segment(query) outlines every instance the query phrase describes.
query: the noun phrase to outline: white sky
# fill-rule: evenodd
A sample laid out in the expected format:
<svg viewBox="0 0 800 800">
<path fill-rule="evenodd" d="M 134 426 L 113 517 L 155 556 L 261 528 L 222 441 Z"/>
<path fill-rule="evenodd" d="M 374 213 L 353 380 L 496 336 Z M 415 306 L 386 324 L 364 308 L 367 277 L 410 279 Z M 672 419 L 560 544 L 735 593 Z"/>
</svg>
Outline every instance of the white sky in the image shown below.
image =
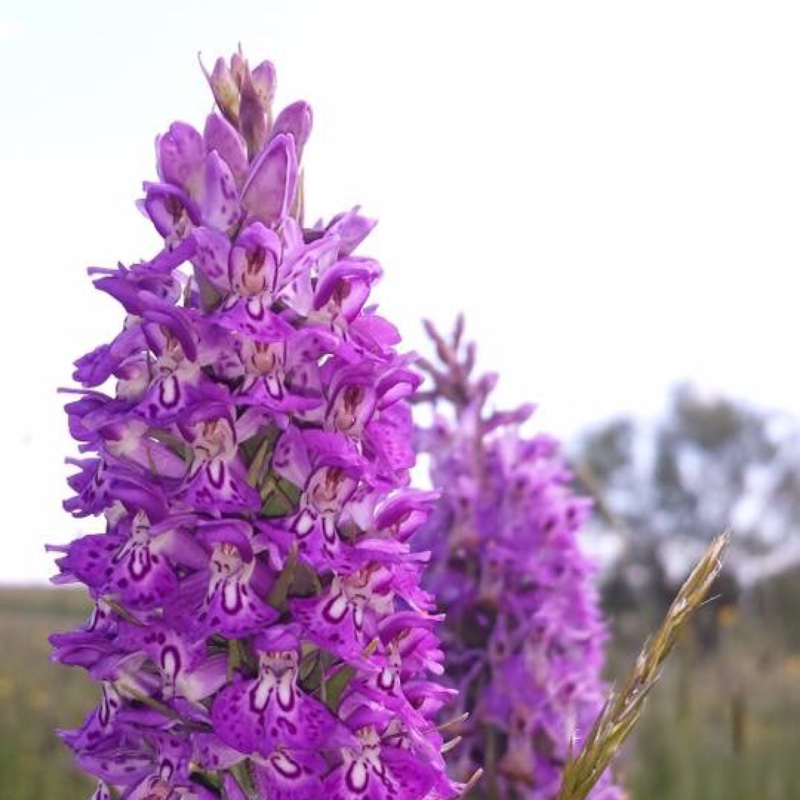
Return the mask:
<svg viewBox="0 0 800 800">
<path fill-rule="evenodd" d="M 133 206 L 143 180 L 155 177 L 152 141 L 175 118 L 202 125 L 210 97 L 194 56 L 202 50 L 209 65 L 241 40 L 252 62 L 269 57 L 278 69 L 279 104 L 305 97 L 315 109 L 315 130 L 305 158 L 309 210 L 326 218 L 357 203 L 382 221 L 364 251 L 381 259 L 387 274 L 376 295 L 385 314 L 400 324 L 410 347 L 422 349 L 421 314 L 447 327 L 457 311 L 465 311 L 484 366 L 501 371 L 501 402 L 538 401 L 540 426 L 562 436 L 617 411 L 651 412 L 661 405 L 667 385 L 682 377 L 769 406 L 797 411 L 798 269 L 800 257 L 800 4 L 789 2 L 614 2 L 379 2 L 73 2 L 0 0 L 0 218 L 3 222 L 2 411 L 5 432 L 2 485 L 4 524 L 0 581 L 42 580 L 52 571 L 41 545 L 98 529 L 64 515 L 64 455 L 73 453 L 55 387 L 68 383 L 73 359 L 115 334 L 121 320 L 118 304 L 92 290 L 83 268 L 153 256 L 159 240 Z"/>
</svg>

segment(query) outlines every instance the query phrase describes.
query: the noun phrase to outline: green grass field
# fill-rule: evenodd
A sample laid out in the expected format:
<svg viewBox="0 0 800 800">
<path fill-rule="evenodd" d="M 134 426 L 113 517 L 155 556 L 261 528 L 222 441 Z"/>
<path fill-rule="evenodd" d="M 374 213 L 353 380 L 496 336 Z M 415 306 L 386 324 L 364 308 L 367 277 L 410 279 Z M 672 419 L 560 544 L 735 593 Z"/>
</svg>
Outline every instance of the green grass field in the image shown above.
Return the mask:
<svg viewBox="0 0 800 800">
<path fill-rule="evenodd" d="M 634 800 L 799 800 L 800 786 L 800 652 L 792 653 L 778 632 L 732 618 L 726 620 L 718 650 L 702 657 L 689 636 L 669 662 L 662 682 L 648 705 L 639 737 L 622 759 L 621 772 Z M 52 729 L 77 725 L 96 700 L 96 690 L 79 670 L 63 668 L 47 662 L 49 632 L 67 629 L 86 617 L 86 604 L 79 592 L 60 590 L 0 589 L 0 796 L 5 800 L 81 800 L 91 793 L 90 783 L 72 768 L 69 756 Z M 626 667 L 640 626 L 632 625 L 637 634 L 615 648 L 613 673 Z"/>
<path fill-rule="evenodd" d="M 772 641 L 739 624 L 724 630 L 720 649 L 712 655 L 703 657 L 696 653 L 688 636 L 666 667 L 662 682 L 647 707 L 639 734 L 624 762 L 626 783 L 634 799 L 649 800 L 798 800 L 800 792 L 800 654 L 790 655 Z"/>
<path fill-rule="evenodd" d="M 61 590 L 0 589 L 0 759 L 0 797 L 9 800 L 81 800 L 91 793 L 91 783 L 73 769 L 70 755 L 54 733 L 55 727 L 72 727 L 80 723 L 87 712 L 96 702 L 97 692 L 81 671 L 63 668 L 48 661 L 49 645 L 46 638 L 50 632 L 67 629 L 86 617 L 87 603 L 81 593 Z"/>
</svg>

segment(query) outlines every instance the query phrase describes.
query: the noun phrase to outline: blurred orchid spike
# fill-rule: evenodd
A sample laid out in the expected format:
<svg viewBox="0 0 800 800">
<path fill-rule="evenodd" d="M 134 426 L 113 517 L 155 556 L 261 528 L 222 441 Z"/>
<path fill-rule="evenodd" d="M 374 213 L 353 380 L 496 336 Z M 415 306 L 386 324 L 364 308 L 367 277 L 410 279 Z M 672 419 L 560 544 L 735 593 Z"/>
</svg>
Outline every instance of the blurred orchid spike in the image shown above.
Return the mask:
<svg viewBox="0 0 800 800">
<path fill-rule="evenodd" d="M 525 437 L 519 429 L 535 410 L 529 403 L 509 412 L 487 408 L 498 377 L 494 374 L 475 376 L 475 345 L 463 342 L 464 320 L 459 316 L 453 335 L 446 339 L 427 321 L 425 327 L 433 342 L 438 362 L 418 362 L 431 381 L 414 399 L 434 405 L 434 422 L 416 432 L 417 447 L 430 455 L 431 482 L 443 492 L 434 512 L 415 535 L 414 544 L 432 552 L 424 582 L 447 617 L 442 635 L 447 678 L 457 692 L 440 716 L 450 735 L 464 739 L 452 756 L 456 777 L 466 782 L 475 769 L 483 767 L 483 777 L 469 796 L 490 799 L 504 797 L 544 800 L 555 796 L 561 783 L 562 767 L 576 738 L 589 731 L 603 704 L 604 688 L 600 678 L 606 632 L 592 580 L 592 565 L 582 553 L 576 540 L 591 505 L 571 492 L 569 475 L 555 440 L 546 436 Z M 624 795 L 608 774 L 598 780 L 592 800 L 618 800 Z"/>
</svg>

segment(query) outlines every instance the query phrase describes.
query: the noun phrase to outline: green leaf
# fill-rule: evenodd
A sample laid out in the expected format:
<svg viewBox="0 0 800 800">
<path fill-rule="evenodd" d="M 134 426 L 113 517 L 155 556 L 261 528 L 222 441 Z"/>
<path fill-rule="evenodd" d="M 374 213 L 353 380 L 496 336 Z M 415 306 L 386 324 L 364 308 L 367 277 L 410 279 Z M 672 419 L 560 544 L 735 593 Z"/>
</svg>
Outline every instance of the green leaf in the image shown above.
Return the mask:
<svg viewBox="0 0 800 800">
<path fill-rule="evenodd" d="M 292 597 L 308 597 L 320 594 L 322 590 L 322 585 L 318 575 L 309 565 L 302 561 L 298 563 L 293 584 L 291 590 Z"/>
<path fill-rule="evenodd" d="M 100 598 L 104 602 L 120 617 L 130 623 L 138 627 L 142 627 L 144 624 L 109 595 L 105 595 Z"/>
<path fill-rule="evenodd" d="M 212 285 L 201 271 L 195 268 L 194 273 L 194 278 L 198 288 L 204 311 L 209 312 L 213 311 L 221 302 L 223 295 Z"/>
<path fill-rule="evenodd" d="M 278 610 L 285 610 L 287 597 L 295 578 L 297 567 L 297 555 L 296 546 L 292 545 L 283 568 L 276 580 L 268 597 L 268 603 Z"/>
<path fill-rule="evenodd" d="M 229 683 L 232 680 L 234 672 L 242 664 L 242 656 L 238 640 L 228 640 L 228 651 L 227 674 Z"/>
<path fill-rule="evenodd" d="M 329 679 L 324 682 L 323 691 L 323 700 L 333 713 L 337 713 L 343 692 L 356 672 L 355 668 L 350 665 L 344 665 Z M 378 645 L 378 638 L 372 640 L 368 646 L 363 650 L 363 654 L 366 658 L 375 651 Z"/>
<path fill-rule="evenodd" d="M 219 795 L 221 788 L 221 778 L 210 772 L 195 770 L 190 772 L 190 781 L 193 783 L 198 784 L 209 790 L 213 791 L 215 794 Z"/>
<path fill-rule="evenodd" d="M 263 480 L 260 488 L 260 495 L 263 502 L 261 513 L 265 517 L 270 518 L 287 516 L 295 511 L 299 503 L 301 489 L 289 481 L 270 471 Z"/>
<path fill-rule="evenodd" d="M 314 694 L 319 690 L 322 684 L 325 670 L 326 653 L 318 648 L 312 647 L 303 657 L 300 663 L 298 674 L 300 684 L 305 692 L 309 694 Z"/>
<path fill-rule="evenodd" d="M 325 682 L 324 701 L 330 710 L 335 713 L 337 713 L 342 694 L 356 672 L 355 668 L 349 665 L 346 665 L 341 668 L 329 679 Z"/>
<path fill-rule="evenodd" d="M 247 476 L 247 481 L 252 487 L 257 488 L 260 482 L 263 469 L 268 457 L 271 453 L 277 438 L 277 428 L 271 427 L 261 434 L 248 440 L 242 445 L 243 453 L 250 461 Z M 252 451 L 252 457 L 249 456 Z"/>
<path fill-rule="evenodd" d="M 249 798 L 254 797 L 256 790 L 252 775 L 251 762 L 247 759 L 232 766 L 230 771 L 236 779 Z"/>
</svg>

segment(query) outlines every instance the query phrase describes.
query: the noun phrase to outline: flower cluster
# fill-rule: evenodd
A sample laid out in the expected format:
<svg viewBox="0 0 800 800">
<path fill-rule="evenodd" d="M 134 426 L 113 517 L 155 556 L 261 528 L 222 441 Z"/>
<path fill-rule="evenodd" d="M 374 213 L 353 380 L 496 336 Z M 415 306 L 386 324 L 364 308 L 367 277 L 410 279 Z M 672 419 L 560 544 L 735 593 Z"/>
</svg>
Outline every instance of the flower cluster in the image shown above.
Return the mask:
<svg viewBox="0 0 800 800">
<path fill-rule="evenodd" d="M 600 679 L 606 633 L 591 580 L 592 565 L 580 551 L 576 536 L 589 511 L 590 503 L 571 494 L 569 475 L 554 440 L 546 436 L 524 437 L 518 428 L 534 411 L 531 405 L 512 412 L 486 413 L 485 404 L 497 380 L 494 374 L 471 380 L 475 349 L 470 344 L 463 359 L 459 353 L 464 321 L 459 320 L 452 343 L 427 326 L 444 368 L 422 363 L 434 382 L 431 390 L 419 393 L 418 400 L 448 403 L 450 415 L 436 414 L 430 426 L 418 432 L 420 448 L 430 453 L 432 481 L 444 491 L 437 509 L 414 539 L 433 553 L 425 581 L 447 615 L 442 638 L 449 678 L 460 692 L 447 711 L 471 715 L 458 732 L 464 737 L 455 766 L 456 775 L 469 773 L 478 764 L 486 769 L 476 796 L 551 800 L 558 791 L 563 767 L 571 745 L 579 746 L 603 705 L 603 686 Z M 595 800 L 617 800 L 622 792 L 605 776 L 591 796 Z"/>
<path fill-rule="evenodd" d="M 238 53 L 207 76 L 219 110 L 209 115 L 202 133 L 178 121 L 156 141 L 159 181 L 145 184 L 141 206 L 165 244 L 151 261 L 92 271 L 96 287 L 118 301 L 127 313 L 121 333 L 76 362 L 74 400 L 67 405 L 70 430 L 85 457 L 75 459 L 67 510 L 77 517 L 104 516 L 104 529 L 59 547 L 57 583 L 83 582 L 94 600 L 94 612 L 83 628 L 51 636 L 55 661 L 82 667 L 100 684 L 100 703 L 79 729 L 61 732 L 81 767 L 99 780 L 94 798 L 268 798 L 272 800 L 452 797 L 459 789 L 445 775 L 442 736 L 432 721 L 452 693 L 428 678 L 443 671 L 433 599 L 419 584 L 426 557 L 412 550 L 408 540 L 430 511 L 434 495 L 409 488 L 409 469 L 414 463 L 408 396 L 419 384 L 406 356 L 397 354 L 398 331 L 366 304 L 381 267 L 354 251 L 374 225 L 355 210 L 309 228 L 303 226 L 299 163 L 313 120 L 307 103 L 295 102 L 272 118 L 275 72 L 267 61 L 252 70 Z"/>
</svg>

